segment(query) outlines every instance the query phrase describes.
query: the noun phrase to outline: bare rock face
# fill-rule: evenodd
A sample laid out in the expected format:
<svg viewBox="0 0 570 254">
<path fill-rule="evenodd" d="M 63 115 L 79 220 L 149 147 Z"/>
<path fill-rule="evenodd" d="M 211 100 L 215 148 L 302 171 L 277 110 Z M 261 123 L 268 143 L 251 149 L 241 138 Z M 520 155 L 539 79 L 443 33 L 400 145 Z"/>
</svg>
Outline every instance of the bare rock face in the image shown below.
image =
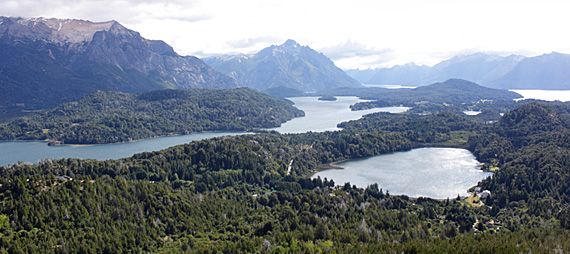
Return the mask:
<svg viewBox="0 0 570 254">
<path fill-rule="evenodd" d="M 16 39 L 43 40 L 54 43 L 67 44 L 78 44 L 91 41 L 95 33 L 99 31 L 108 31 L 113 25 L 118 23 L 114 21 L 95 23 L 88 21 L 80 20 L 47 18 L 33 18 L 29 19 L 19 18 L 12 18 L 0 17 L 0 31 L 3 35 L 7 33 Z"/>
<path fill-rule="evenodd" d="M 115 21 L 95 23 L 83 20 L 34 18 L 32 19 L 0 17 L 0 56 L 6 56 L 0 59 L 0 88 L 9 88 L 2 91 L 12 91 L 13 94 L 6 93 L 0 96 L 8 106 L 15 104 L 36 107 L 50 106 L 76 99 L 95 89 L 128 92 L 141 92 L 158 89 L 171 88 L 183 89 L 198 88 L 213 88 L 217 89 L 238 87 L 234 79 L 215 70 L 196 57 L 178 55 L 166 42 L 145 39 L 137 32 L 128 29 Z M 42 94 L 33 93 L 42 90 Z"/>
</svg>

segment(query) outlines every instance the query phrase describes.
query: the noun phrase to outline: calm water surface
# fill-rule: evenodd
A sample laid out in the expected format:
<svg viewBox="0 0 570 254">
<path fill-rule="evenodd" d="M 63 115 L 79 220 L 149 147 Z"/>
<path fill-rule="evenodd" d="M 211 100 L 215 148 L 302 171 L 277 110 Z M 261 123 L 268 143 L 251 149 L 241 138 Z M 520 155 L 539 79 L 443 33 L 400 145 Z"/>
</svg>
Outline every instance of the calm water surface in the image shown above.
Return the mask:
<svg viewBox="0 0 570 254">
<path fill-rule="evenodd" d="M 134 142 L 99 145 L 79 146 L 64 145 L 62 146 L 48 146 L 46 142 L 14 141 L 0 141 L 0 165 L 5 165 L 15 163 L 20 161 L 25 162 L 35 163 L 44 158 L 70 158 L 93 159 L 103 160 L 110 159 L 117 159 L 131 156 L 137 153 L 161 150 L 172 146 L 215 137 L 229 135 L 237 135 L 243 133 L 223 132 L 208 132 L 194 134 L 164 137 L 142 140 Z"/>
<path fill-rule="evenodd" d="M 364 115 L 377 112 L 383 112 L 398 113 L 407 111 L 410 108 L 404 107 L 392 107 L 376 108 L 359 111 L 351 111 L 349 106 L 362 101 L 356 97 L 350 97 L 337 97 L 337 101 L 319 101 L 317 97 L 296 97 L 288 99 L 294 102 L 297 107 L 305 112 L 305 117 L 293 119 L 281 125 L 281 127 L 269 129 L 275 130 L 281 133 L 302 133 L 310 131 L 317 132 L 341 130 L 336 126 L 341 122 L 360 119 Z"/>
<path fill-rule="evenodd" d="M 422 148 L 409 151 L 376 156 L 364 159 L 348 161 L 336 164 L 344 169 L 325 170 L 312 176 L 333 179 L 338 186 L 348 182 L 359 187 L 365 187 L 376 182 L 384 192 L 388 191 L 392 194 L 399 195 L 407 195 L 411 197 L 428 197 L 441 199 L 448 198 L 454 198 L 458 195 L 467 196 L 467 190 L 492 173 L 479 170 L 480 164 L 470 152 L 464 149 L 444 148 Z"/>
<path fill-rule="evenodd" d="M 203 133 L 155 138 L 127 143 L 85 146 L 49 146 L 44 142 L 14 141 L 0 141 L 0 165 L 5 165 L 15 163 L 19 161 L 35 163 L 44 158 L 76 158 L 105 160 L 106 159 L 117 159 L 131 156 L 137 153 L 160 150 L 177 145 L 188 143 L 193 141 L 228 135 L 238 135 L 244 133 L 224 132 L 210 132 Z M 398 112 L 407 110 L 407 108 L 380 108 L 363 111 L 350 111 L 349 106 L 359 101 L 358 97 L 340 97 L 334 102 L 317 100 L 319 97 L 297 97 L 289 99 L 296 103 L 296 107 L 306 112 L 306 117 L 294 119 L 273 130 L 285 133 L 297 133 L 310 131 L 317 132 L 331 130 L 338 130 L 337 124 L 344 121 L 359 119 L 365 114 L 381 111 Z"/>
<path fill-rule="evenodd" d="M 553 101 L 557 100 L 563 102 L 570 101 L 570 90 L 509 90 L 518 93 L 524 97 L 524 99 L 537 99 L 549 101 Z"/>
</svg>

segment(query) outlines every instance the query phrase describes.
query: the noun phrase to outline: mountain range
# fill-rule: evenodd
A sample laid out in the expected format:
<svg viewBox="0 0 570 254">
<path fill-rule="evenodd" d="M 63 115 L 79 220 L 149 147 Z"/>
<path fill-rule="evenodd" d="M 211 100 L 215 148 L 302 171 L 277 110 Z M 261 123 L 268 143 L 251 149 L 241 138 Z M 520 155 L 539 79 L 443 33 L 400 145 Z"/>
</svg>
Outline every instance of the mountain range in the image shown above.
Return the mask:
<svg viewBox="0 0 570 254">
<path fill-rule="evenodd" d="M 273 45 L 264 49 L 253 55 L 247 55 L 243 54 L 231 56 L 211 57 L 203 60 L 216 69 L 233 77 L 242 85 L 262 91 L 278 88 L 290 88 L 305 92 L 311 92 L 342 87 L 361 87 L 361 83 L 352 78 L 339 68 L 335 66 L 331 60 L 323 54 L 316 51 L 307 46 L 302 46 L 293 40 L 287 40 L 283 45 Z"/>
<path fill-rule="evenodd" d="M 385 68 L 362 70 L 347 70 L 347 73 L 359 81 L 366 84 L 422 86 L 453 78 L 465 79 L 488 87 L 506 89 L 544 89 L 549 90 L 570 88 L 570 73 L 566 70 L 570 70 L 570 55 L 553 52 L 552 53 L 534 57 L 526 57 L 518 55 L 510 55 L 505 57 L 481 53 L 457 56 L 439 63 L 431 67 L 412 63 Z"/>
<path fill-rule="evenodd" d="M 0 17 L 0 94 L 1 108 L 18 106 L 22 109 L 32 109 L 53 107 L 62 103 L 76 100 L 94 90 L 110 90 L 126 92 L 140 92 L 168 88 L 184 89 L 195 88 L 234 88 L 238 85 L 235 80 L 215 70 L 196 57 L 178 55 L 169 45 L 162 41 L 145 39 L 137 32 L 128 29 L 115 21 L 97 23 L 81 20 L 34 18 L 30 19 L 6 17 Z"/>
</svg>

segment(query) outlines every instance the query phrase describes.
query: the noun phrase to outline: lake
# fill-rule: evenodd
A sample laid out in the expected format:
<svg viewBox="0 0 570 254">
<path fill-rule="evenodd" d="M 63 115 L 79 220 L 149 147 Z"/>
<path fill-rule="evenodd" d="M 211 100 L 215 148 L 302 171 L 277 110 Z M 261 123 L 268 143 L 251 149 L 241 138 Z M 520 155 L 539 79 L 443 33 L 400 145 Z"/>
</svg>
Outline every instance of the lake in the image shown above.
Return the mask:
<svg viewBox="0 0 570 254">
<path fill-rule="evenodd" d="M 208 132 L 194 134 L 162 137 L 149 139 L 126 143 L 122 143 L 99 145 L 74 145 L 48 146 L 46 142 L 22 141 L 0 141 L 0 165 L 6 165 L 18 162 L 18 161 L 35 163 L 44 158 L 71 158 L 94 159 L 102 160 L 123 158 L 132 156 L 133 154 L 150 151 L 155 151 L 165 149 L 172 146 L 215 137 L 229 135 L 237 135 L 243 133 L 231 132 Z"/>
<path fill-rule="evenodd" d="M 468 150 L 451 148 L 420 148 L 405 152 L 399 152 L 371 157 L 366 159 L 352 160 L 336 164 L 345 169 L 335 169 L 318 172 L 313 177 L 333 179 L 336 185 L 342 185 L 347 182 L 364 188 L 371 184 L 377 183 L 383 190 L 395 195 L 406 195 L 412 197 L 427 197 L 441 199 L 454 198 L 458 195 L 467 196 L 467 190 L 483 179 L 493 174 L 489 172 L 484 172 L 478 168 L 480 164 Z"/>
<path fill-rule="evenodd" d="M 523 99 L 536 99 L 549 101 L 553 101 L 557 100 L 565 102 L 566 101 L 570 101 L 570 90 L 519 90 L 515 89 L 513 90 L 509 90 L 518 93 L 524 97 Z"/>
<path fill-rule="evenodd" d="M 84 146 L 48 146 L 46 142 L 26 141 L 0 141 L 0 165 L 7 165 L 21 161 L 35 163 L 44 158 L 71 158 L 94 159 L 102 160 L 129 157 L 137 153 L 161 150 L 166 148 L 199 140 L 228 135 L 234 135 L 245 134 L 241 132 L 209 132 L 202 133 L 154 138 L 126 143 Z M 317 97 L 296 97 L 288 99 L 294 102 L 296 107 L 306 112 L 306 116 L 294 119 L 277 128 L 271 129 L 284 133 L 317 132 L 333 130 L 339 130 L 336 126 L 340 122 L 358 119 L 367 114 L 380 111 L 401 112 L 409 109 L 404 107 L 386 108 L 379 108 L 362 111 L 350 111 L 349 106 L 363 100 L 353 97 L 337 97 L 337 101 L 319 101 Z"/>
<path fill-rule="evenodd" d="M 360 119 L 364 115 L 377 112 L 382 112 L 399 113 L 407 111 L 410 108 L 404 107 L 392 107 L 376 108 L 358 111 L 351 111 L 349 106 L 367 100 L 361 100 L 357 97 L 345 96 L 338 96 L 336 101 L 319 101 L 317 97 L 301 97 L 287 98 L 295 103 L 295 106 L 305 112 L 305 117 L 297 118 L 291 120 L 285 123 L 280 127 L 268 129 L 277 131 L 281 133 L 302 133 L 310 131 L 315 132 L 332 131 L 341 130 L 336 126 L 341 122 Z"/>
</svg>

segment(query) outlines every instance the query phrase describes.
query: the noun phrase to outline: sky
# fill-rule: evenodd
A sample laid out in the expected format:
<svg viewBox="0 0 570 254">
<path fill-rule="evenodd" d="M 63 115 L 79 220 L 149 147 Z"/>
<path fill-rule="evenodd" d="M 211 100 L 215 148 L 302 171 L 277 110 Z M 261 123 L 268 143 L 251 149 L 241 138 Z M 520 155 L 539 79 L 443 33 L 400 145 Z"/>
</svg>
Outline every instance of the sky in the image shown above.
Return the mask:
<svg viewBox="0 0 570 254">
<path fill-rule="evenodd" d="M 96 22 L 116 20 L 126 27 L 138 32 L 147 39 L 162 40 L 172 46 L 178 54 L 204 57 L 227 54 L 251 54 L 271 45 L 279 45 L 290 39 L 323 53 L 334 61 L 337 66 L 344 69 L 362 69 L 384 67 L 413 62 L 417 64 L 432 65 L 456 55 L 480 52 L 504 56 L 512 54 L 534 56 L 552 52 L 570 53 L 570 35 L 566 28 L 570 23 L 570 0 L 481 0 L 477 1 L 449 0 L 355 0 L 348 1 L 326 0 L 243 0 L 239 1 L 231 0 L 0 0 L 0 15 L 15 17 L 36 17 L 81 19 Z"/>
</svg>

